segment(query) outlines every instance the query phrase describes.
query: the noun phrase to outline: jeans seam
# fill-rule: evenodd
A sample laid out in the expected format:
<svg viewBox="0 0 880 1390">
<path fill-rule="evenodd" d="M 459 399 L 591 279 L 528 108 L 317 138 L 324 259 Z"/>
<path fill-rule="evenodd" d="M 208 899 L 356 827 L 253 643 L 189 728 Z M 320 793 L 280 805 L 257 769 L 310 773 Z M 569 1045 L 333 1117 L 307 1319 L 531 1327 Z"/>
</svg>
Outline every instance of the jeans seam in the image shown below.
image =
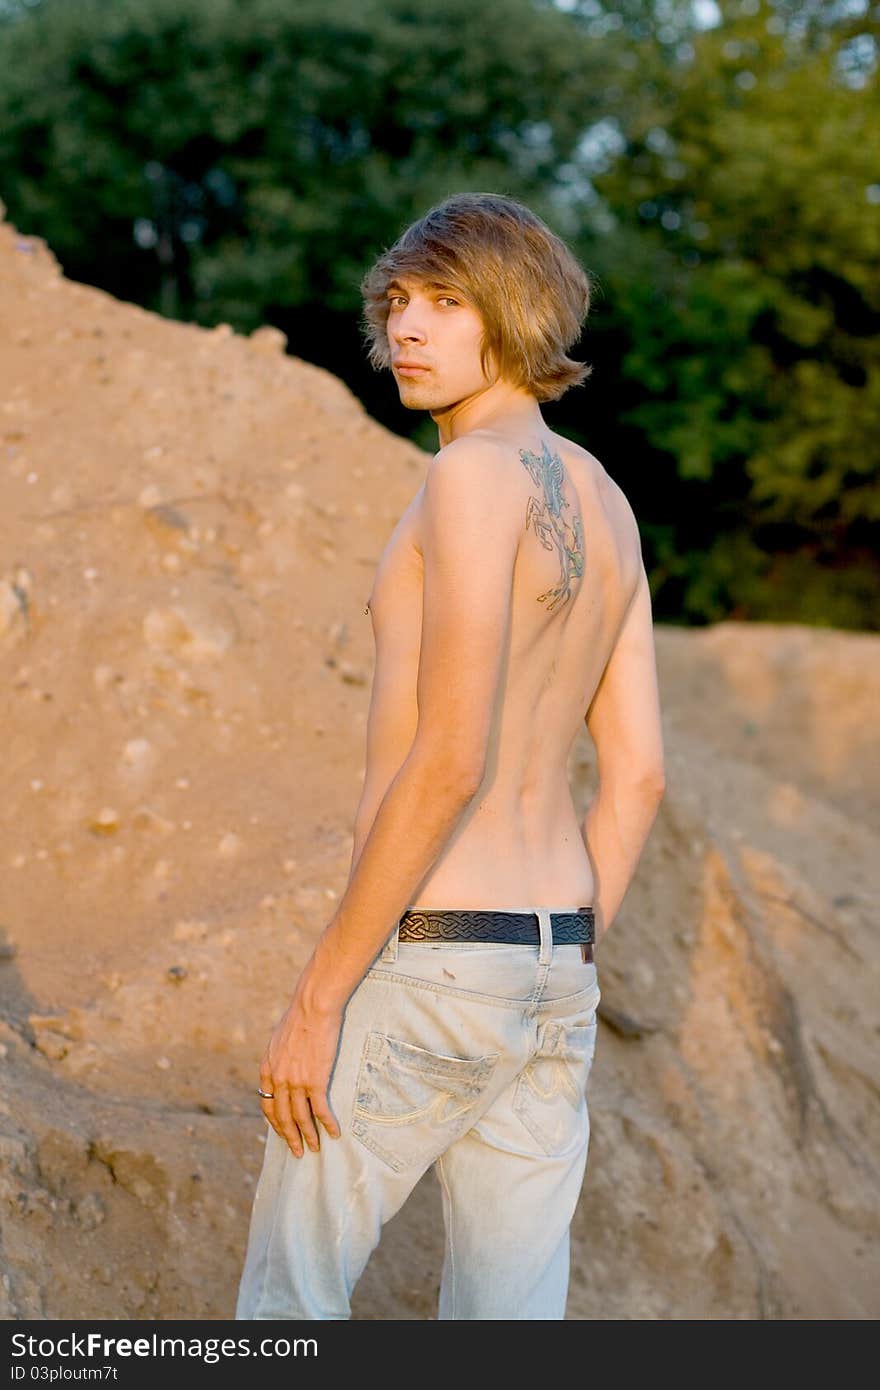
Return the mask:
<svg viewBox="0 0 880 1390">
<path fill-rule="evenodd" d="M 524 1011 L 528 1017 L 544 1008 L 552 1008 L 560 1004 L 569 1004 L 596 991 L 598 999 L 598 982 L 594 981 L 582 989 L 567 995 L 544 999 L 539 996 L 546 983 L 546 978 L 538 983 L 530 996 L 518 999 L 510 999 L 462 989 L 437 981 L 428 981 L 390 971 L 371 968 L 364 976 L 361 983 L 387 981 L 414 988 L 442 993 L 478 1003 Z"/>
<path fill-rule="evenodd" d="M 449 1255 L 450 1285 L 450 1297 L 451 1319 L 455 1320 L 455 1260 L 453 1230 L 454 1209 L 453 1208 L 452 1197 L 443 1167 L 443 1155 L 441 1154 L 437 1160 L 438 1172 L 447 1200 L 447 1216 Z"/>
<path fill-rule="evenodd" d="M 528 999 L 511 1000 L 474 991 L 463 990 L 441 982 L 427 981 L 389 971 L 369 969 L 363 980 L 383 981 L 387 980 L 413 988 L 442 993 L 478 1003 L 519 1010 L 532 1001 L 534 994 Z"/>
<path fill-rule="evenodd" d="M 538 966 L 538 978 L 526 1011 L 526 1017 L 531 1018 L 536 1014 L 541 1000 L 541 996 L 549 978 L 552 965 L 552 961 Z"/>
</svg>

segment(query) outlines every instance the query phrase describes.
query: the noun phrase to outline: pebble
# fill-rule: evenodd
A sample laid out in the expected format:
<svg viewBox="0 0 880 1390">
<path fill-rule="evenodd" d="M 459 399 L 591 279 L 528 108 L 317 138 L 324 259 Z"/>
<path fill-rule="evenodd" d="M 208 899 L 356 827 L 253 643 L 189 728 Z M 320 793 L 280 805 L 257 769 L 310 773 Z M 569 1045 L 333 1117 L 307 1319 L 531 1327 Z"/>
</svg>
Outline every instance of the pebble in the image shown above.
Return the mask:
<svg viewBox="0 0 880 1390">
<path fill-rule="evenodd" d="M 287 348 L 288 338 L 284 332 L 273 325 L 266 324 L 258 327 L 250 334 L 247 340 L 249 347 L 262 354 L 269 355 L 284 354 Z"/>
<path fill-rule="evenodd" d="M 20 600 L 11 584 L 3 580 L 0 584 L 0 632 L 6 632 L 22 610 Z"/>
<path fill-rule="evenodd" d="M 135 766 L 143 763 L 152 752 L 153 746 L 149 739 L 141 737 L 130 740 L 124 745 L 122 757 L 124 762 L 129 765 Z"/>
<path fill-rule="evenodd" d="M 47 1028 L 36 1032 L 35 1037 L 35 1045 L 38 1051 L 51 1060 L 62 1060 L 70 1050 L 71 1044 L 70 1040 L 59 1033 Z"/>
<path fill-rule="evenodd" d="M 175 924 L 172 934 L 174 941 L 186 941 L 203 940 L 207 936 L 208 926 L 205 921 L 198 919 L 182 919 Z"/>
<path fill-rule="evenodd" d="M 367 674 L 363 670 L 351 666 L 347 663 L 341 663 L 339 667 L 339 673 L 345 683 L 361 686 L 366 686 L 368 679 Z"/>
<path fill-rule="evenodd" d="M 154 482 L 144 487 L 138 497 L 138 505 L 142 508 L 147 509 L 156 506 L 161 500 L 161 492 L 159 488 Z M 145 457 L 149 457 L 151 451 L 147 451 Z"/>
<path fill-rule="evenodd" d="M 99 1196 L 93 1193 L 88 1193 L 74 1207 L 77 1223 L 87 1230 L 93 1230 L 104 1221 L 106 1213 L 104 1205 Z"/>
<path fill-rule="evenodd" d="M 155 830 L 165 834 L 172 833 L 176 827 L 175 822 L 160 815 L 147 805 L 141 805 L 135 809 L 132 815 L 132 823 L 138 830 Z"/>
</svg>

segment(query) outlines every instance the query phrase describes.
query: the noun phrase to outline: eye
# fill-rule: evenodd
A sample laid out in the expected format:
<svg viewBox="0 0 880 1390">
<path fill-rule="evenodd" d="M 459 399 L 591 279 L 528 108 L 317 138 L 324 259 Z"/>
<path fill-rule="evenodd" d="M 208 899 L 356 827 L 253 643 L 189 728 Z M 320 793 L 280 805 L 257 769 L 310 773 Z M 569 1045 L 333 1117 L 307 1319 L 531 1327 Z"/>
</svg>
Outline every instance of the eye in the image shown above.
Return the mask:
<svg viewBox="0 0 880 1390">
<path fill-rule="evenodd" d="M 441 296 L 440 298 L 441 302 L 443 302 L 454 305 L 454 306 L 458 306 L 459 302 L 458 300 L 450 296 Z"/>
<path fill-rule="evenodd" d="M 388 301 L 389 307 L 395 307 L 395 301 L 401 300 L 405 298 L 405 296 L 401 294 L 396 294 L 388 296 Z"/>
</svg>

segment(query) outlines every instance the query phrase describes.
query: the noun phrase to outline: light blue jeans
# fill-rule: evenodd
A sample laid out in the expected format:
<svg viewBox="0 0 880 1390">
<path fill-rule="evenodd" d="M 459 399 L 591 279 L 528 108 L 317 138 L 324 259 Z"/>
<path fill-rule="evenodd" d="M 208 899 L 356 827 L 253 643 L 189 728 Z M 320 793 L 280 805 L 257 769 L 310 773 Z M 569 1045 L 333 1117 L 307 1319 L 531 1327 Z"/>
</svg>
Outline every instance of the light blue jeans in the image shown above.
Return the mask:
<svg viewBox="0 0 880 1390">
<path fill-rule="evenodd" d="M 426 1169 L 435 1164 L 443 1199 L 445 1246 L 437 1311 L 440 1319 L 563 1319 L 569 1280 L 569 1229 L 585 1173 L 590 1127 L 585 1091 L 595 1050 L 599 993 L 596 966 L 583 960 L 580 945 L 552 945 L 550 913 L 573 908 L 531 908 L 540 918 L 540 944 L 399 942 L 396 930 L 347 1003 L 328 1097 L 343 1134 L 335 1141 L 320 1127 L 320 1151 L 297 1158 L 269 1125 L 236 1309 L 237 1319 L 349 1319 L 350 1297 L 386 1222 L 399 1210 Z"/>
</svg>

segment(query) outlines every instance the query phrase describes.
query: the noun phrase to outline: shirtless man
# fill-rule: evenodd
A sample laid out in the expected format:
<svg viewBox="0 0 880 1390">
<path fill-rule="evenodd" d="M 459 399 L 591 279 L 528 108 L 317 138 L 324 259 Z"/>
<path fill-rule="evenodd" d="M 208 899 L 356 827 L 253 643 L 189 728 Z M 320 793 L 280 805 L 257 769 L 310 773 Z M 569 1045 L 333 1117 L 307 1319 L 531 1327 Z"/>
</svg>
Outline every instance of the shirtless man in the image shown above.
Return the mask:
<svg viewBox="0 0 880 1390">
<path fill-rule="evenodd" d="M 405 231 L 365 277 L 363 291 L 371 361 L 392 369 L 404 406 L 429 412 L 439 431 L 439 450 L 380 558 L 370 600 L 376 647 L 364 787 L 356 818 L 349 885 L 307 964 L 261 1061 L 259 1094 L 269 1128 L 237 1304 L 237 1318 L 348 1319 L 352 1291 L 385 1224 L 432 1165 L 441 1185 L 446 1237 L 437 1316 L 460 1319 L 563 1319 L 569 1278 L 569 1229 L 584 1175 L 589 1137 L 586 1085 L 595 1049 L 599 988 L 592 948 L 611 927 L 632 878 L 663 794 L 664 770 L 650 598 L 636 521 L 624 495 L 592 454 L 547 428 L 539 405 L 582 381 L 591 369 L 566 357 L 589 308 L 590 280 L 562 242 L 529 210 L 505 196 L 469 193 L 448 198 Z M 567 778 L 568 755 L 583 720 L 597 748 L 598 788 L 580 825 Z"/>
</svg>

